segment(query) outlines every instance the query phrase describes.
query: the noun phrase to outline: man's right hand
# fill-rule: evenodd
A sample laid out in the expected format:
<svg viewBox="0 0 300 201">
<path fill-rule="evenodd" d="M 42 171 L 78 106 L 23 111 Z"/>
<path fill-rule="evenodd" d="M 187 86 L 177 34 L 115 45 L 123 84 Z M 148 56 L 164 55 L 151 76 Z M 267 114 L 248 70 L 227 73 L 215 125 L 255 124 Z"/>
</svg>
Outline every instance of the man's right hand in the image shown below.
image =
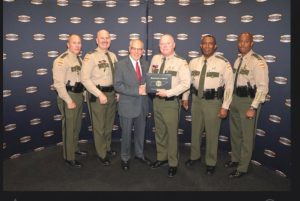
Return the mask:
<svg viewBox="0 0 300 201">
<path fill-rule="evenodd" d="M 69 103 L 68 102 L 67 107 L 69 109 L 75 109 L 76 107 L 76 103 L 73 101 Z"/>
<path fill-rule="evenodd" d="M 188 100 L 182 100 L 182 106 L 187 112 L 188 108 Z"/>
<path fill-rule="evenodd" d="M 146 90 L 146 89 L 145 85 L 140 85 L 139 88 L 139 95 L 147 95 Z"/>
<path fill-rule="evenodd" d="M 106 104 L 108 102 L 107 98 L 105 94 L 101 93 L 99 96 L 100 105 L 101 104 Z"/>
</svg>

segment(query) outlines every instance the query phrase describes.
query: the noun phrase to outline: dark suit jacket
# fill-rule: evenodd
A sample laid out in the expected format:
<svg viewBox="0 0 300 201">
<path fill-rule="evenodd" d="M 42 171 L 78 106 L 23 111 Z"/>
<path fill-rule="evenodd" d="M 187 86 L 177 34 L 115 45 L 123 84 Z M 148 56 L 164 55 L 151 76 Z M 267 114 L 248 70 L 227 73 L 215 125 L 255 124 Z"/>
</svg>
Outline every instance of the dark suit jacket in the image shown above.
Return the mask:
<svg viewBox="0 0 300 201">
<path fill-rule="evenodd" d="M 114 88 L 120 95 L 118 105 L 118 114 L 125 117 L 130 118 L 134 118 L 138 116 L 142 113 L 143 115 L 147 115 L 148 111 L 148 96 L 140 96 L 138 92 L 139 82 L 136 75 L 134 66 L 133 66 L 129 56 L 128 57 L 116 63 L 114 83 Z M 149 68 L 149 63 L 141 58 L 140 60 L 142 72 L 142 84 L 146 83 L 145 82 L 146 74 Z"/>
</svg>

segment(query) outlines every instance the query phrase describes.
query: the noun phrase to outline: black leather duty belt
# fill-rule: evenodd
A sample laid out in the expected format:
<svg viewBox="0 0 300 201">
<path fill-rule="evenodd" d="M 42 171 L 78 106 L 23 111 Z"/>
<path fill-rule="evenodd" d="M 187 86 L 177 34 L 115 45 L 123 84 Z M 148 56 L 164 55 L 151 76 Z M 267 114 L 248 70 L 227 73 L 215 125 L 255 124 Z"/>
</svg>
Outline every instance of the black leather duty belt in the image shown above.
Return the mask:
<svg viewBox="0 0 300 201">
<path fill-rule="evenodd" d="M 103 86 L 105 87 L 97 85 L 97 88 L 103 92 L 110 92 L 114 91 L 114 87 L 112 86 Z"/>
</svg>

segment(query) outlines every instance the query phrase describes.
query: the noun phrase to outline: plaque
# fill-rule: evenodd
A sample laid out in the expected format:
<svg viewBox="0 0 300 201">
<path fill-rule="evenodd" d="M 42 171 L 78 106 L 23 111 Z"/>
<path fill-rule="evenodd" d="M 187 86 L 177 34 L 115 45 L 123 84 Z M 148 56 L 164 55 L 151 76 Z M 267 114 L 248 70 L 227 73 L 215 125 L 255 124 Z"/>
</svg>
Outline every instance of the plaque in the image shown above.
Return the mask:
<svg viewBox="0 0 300 201">
<path fill-rule="evenodd" d="M 146 92 L 149 93 L 156 93 L 157 91 L 157 89 L 165 89 L 167 90 L 171 88 L 172 75 L 170 74 L 163 74 L 151 73 L 147 73 L 146 76 Z"/>
</svg>

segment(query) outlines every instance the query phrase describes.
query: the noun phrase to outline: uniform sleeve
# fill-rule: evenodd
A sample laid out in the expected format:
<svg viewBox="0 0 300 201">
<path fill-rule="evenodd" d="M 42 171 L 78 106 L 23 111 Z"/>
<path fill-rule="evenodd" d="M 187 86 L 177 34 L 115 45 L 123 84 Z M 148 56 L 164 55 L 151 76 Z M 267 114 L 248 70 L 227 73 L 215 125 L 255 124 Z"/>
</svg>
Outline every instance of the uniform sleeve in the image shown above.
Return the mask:
<svg viewBox="0 0 300 201">
<path fill-rule="evenodd" d="M 65 82 L 67 70 L 66 63 L 63 58 L 57 58 L 53 63 L 53 69 L 52 67 L 53 76 L 54 86 L 57 92 L 59 97 L 62 99 L 68 104 L 72 102 L 72 100 L 67 91 Z"/>
<path fill-rule="evenodd" d="M 189 89 L 190 88 L 191 78 L 190 73 L 187 62 L 184 60 L 182 60 L 178 72 L 179 80 L 179 84 L 178 84 L 170 89 L 166 91 L 167 97 L 178 96 Z"/>
<path fill-rule="evenodd" d="M 255 65 L 253 71 L 253 73 L 255 84 L 257 88 L 255 96 L 252 102 L 251 106 L 255 108 L 258 108 L 259 104 L 264 102 L 269 89 L 268 85 L 269 85 L 268 67 L 267 64 L 264 59 L 260 59 L 262 60 L 256 60 Z"/>
<path fill-rule="evenodd" d="M 190 89 L 189 89 L 183 93 L 182 100 L 188 100 L 189 98 L 190 93 Z M 194 60 L 191 60 L 189 64 L 189 71 L 190 77 L 191 79 L 192 65 L 192 61 Z"/>
<path fill-rule="evenodd" d="M 230 104 L 232 100 L 233 89 L 234 81 L 234 77 L 233 73 L 232 68 L 229 62 L 226 62 L 225 65 L 226 65 L 223 77 L 225 85 L 225 88 L 223 101 L 222 108 L 227 109 L 228 109 Z"/>
<path fill-rule="evenodd" d="M 87 90 L 95 96 L 98 97 L 101 93 L 101 92 L 92 81 L 91 78 L 93 69 L 96 64 L 95 64 L 91 54 L 86 54 L 83 61 L 81 75 L 81 81 L 83 85 L 84 85 Z"/>
</svg>

